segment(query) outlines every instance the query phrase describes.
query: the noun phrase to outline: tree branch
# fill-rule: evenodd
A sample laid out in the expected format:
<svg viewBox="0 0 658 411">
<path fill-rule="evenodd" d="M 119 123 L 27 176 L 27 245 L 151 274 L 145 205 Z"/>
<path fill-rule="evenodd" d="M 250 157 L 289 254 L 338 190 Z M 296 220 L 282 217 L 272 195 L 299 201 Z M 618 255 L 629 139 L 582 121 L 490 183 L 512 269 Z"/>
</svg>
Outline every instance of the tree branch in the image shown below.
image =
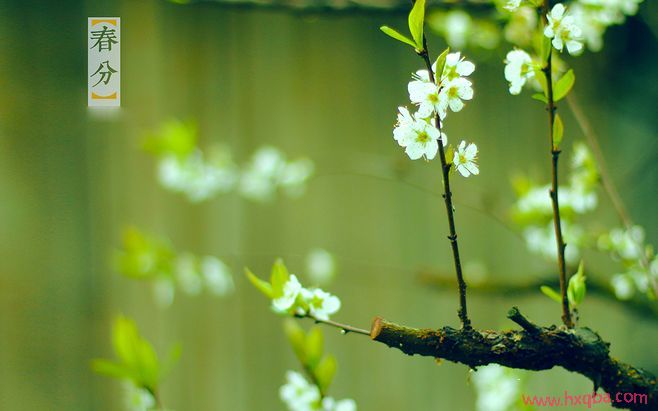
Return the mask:
<svg viewBox="0 0 658 411">
<path fill-rule="evenodd" d="M 466 285 L 463 276 L 458 244 L 454 215 L 454 207 L 452 201 L 452 194 L 450 184 L 449 176 L 451 164 L 447 163 L 443 141 L 441 134 L 441 119 L 439 113 L 436 113 L 435 119 L 437 128 L 439 132 L 438 152 L 441 164 L 443 187 L 443 195 L 449 226 L 449 234 L 448 238 L 451 245 L 459 292 L 459 307 L 458 314 L 463 328 L 470 328 L 470 321 L 467 314 L 466 291 Z M 419 54 L 425 63 L 429 74 L 429 80 L 435 84 L 435 75 L 433 72 L 425 37 L 423 37 L 424 49 Z"/>
<path fill-rule="evenodd" d="M 564 324 L 568 327 L 573 327 L 567 295 L 567 285 L 566 272 L 565 251 L 566 245 L 563 239 L 559 205 L 558 186 L 558 163 L 560 152 L 554 141 L 554 132 L 555 114 L 556 108 L 554 100 L 552 78 L 552 58 L 553 50 L 551 45 L 551 49 L 547 59 L 546 65 L 542 70 L 546 78 L 547 88 L 547 108 L 549 125 L 548 129 L 552 168 L 552 174 L 550 196 L 552 202 L 554 226 L 558 256 L 558 262 L 560 285 L 560 290 L 562 298 L 562 319 Z M 549 0 L 544 0 L 541 12 L 543 23 L 548 26 L 547 15 L 549 11 Z"/>
<path fill-rule="evenodd" d="M 581 374 L 594 382 L 595 391 L 600 387 L 610 394 L 612 398 L 618 393 L 633 393 L 647 396 L 647 404 L 632 404 L 632 409 L 642 410 L 655 409 L 658 405 L 658 390 L 655 376 L 646 371 L 618 361 L 610 356 L 608 343 L 602 340 L 599 335 L 588 328 L 582 327 L 568 329 L 552 326 L 547 328 L 535 325 L 522 315 L 515 306 L 507 316 L 522 326 L 525 330 L 496 331 L 468 329 L 456 329 L 449 327 L 444 327 L 437 330 L 411 328 L 389 322 L 377 316 L 373 322 L 370 335 L 373 340 L 398 349 L 408 355 L 418 355 L 444 359 L 466 365 L 472 368 L 494 363 L 513 368 L 540 371 L 559 366 L 569 371 Z M 613 406 L 621 407 L 628 404 L 612 403 Z"/>
</svg>

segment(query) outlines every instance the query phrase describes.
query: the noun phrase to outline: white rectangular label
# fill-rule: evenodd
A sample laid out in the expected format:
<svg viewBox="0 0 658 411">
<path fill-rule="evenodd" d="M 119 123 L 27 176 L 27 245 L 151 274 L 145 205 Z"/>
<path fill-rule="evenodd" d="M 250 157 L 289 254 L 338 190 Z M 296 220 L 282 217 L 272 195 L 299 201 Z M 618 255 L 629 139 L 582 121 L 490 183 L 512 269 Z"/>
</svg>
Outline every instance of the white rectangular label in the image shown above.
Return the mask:
<svg viewBox="0 0 658 411">
<path fill-rule="evenodd" d="M 88 23 L 88 107 L 120 107 L 120 17 L 89 17 Z"/>
</svg>

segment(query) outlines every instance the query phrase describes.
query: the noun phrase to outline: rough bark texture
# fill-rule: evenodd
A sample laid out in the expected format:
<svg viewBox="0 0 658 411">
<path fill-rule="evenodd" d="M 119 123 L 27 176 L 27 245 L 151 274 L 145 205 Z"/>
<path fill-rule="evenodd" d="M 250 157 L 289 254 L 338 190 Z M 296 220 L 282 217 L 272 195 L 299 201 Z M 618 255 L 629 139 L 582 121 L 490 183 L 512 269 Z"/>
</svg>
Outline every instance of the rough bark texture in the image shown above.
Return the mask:
<svg viewBox="0 0 658 411">
<path fill-rule="evenodd" d="M 521 326 L 523 330 L 498 331 L 467 329 L 456 329 L 449 327 L 444 327 L 437 330 L 412 328 L 391 323 L 379 317 L 375 318 L 371 330 L 371 338 L 390 347 L 396 348 L 409 355 L 418 355 L 444 359 L 467 365 L 472 368 L 494 363 L 512 368 L 532 370 L 546 370 L 558 366 L 570 371 L 584 375 L 594 383 L 595 390 L 600 387 L 613 397 L 618 393 L 647 394 L 648 404 L 615 404 L 619 407 L 624 406 L 639 410 L 658 410 L 658 392 L 655 376 L 648 372 L 618 361 L 610 356 L 608 343 L 602 340 L 598 334 L 585 327 L 569 329 L 562 327 L 541 327 L 532 323 L 520 314 L 514 307 L 507 316 Z"/>
</svg>

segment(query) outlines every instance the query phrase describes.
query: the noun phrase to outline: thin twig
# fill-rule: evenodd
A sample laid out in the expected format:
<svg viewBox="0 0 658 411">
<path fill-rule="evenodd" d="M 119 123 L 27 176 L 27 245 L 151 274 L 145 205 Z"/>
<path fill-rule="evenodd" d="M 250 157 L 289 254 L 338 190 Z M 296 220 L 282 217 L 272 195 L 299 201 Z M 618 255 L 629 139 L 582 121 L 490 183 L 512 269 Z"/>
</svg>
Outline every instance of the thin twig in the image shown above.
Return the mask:
<svg viewBox="0 0 658 411">
<path fill-rule="evenodd" d="M 441 163 L 442 176 L 444 193 L 443 194 L 448 220 L 450 233 L 448 237 L 451 245 L 459 290 L 459 299 L 460 307 L 458 313 L 463 328 L 467 329 L 471 327 L 467 312 L 466 295 L 466 284 L 463 277 L 454 218 L 454 207 L 452 201 L 449 176 L 451 165 L 447 163 L 441 135 L 441 120 L 438 112 L 435 118 L 436 122 L 436 126 L 439 132 L 438 152 Z M 424 50 L 419 53 L 426 65 L 429 75 L 429 80 L 434 83 L 435 81 L 435 75 L 433 72 L 425 37 L 423 38 Z"/>
<path fill-rule="evenodd" d="M 568 104 L 591 149 L 597 163 L 602 185 L 622 223 L 627 230 L 631 230 L 634 224 L 614 183 L 608 171 L 607 165 L 597 138 L 589 121 L 583 112 L 573 92 L 567 96 Z M 658 295 L 658 283 L 655 277 L 650 274 L 650 264 L 646 254 L 639 243 L 633 237 L 633 241 L 639 252 L 641 265 L 646 270 L 648 278 L 654 291 L 654 295 Z"/>
<path fill-rule="evenodd" d="M 560 152 L 559 148 L 555 146 L 553 136 L 554 125 L 556 108 L 553 95 L 552 72 L 552 45 L 545 66 L 542 70 L 546 77 L 548 99 L 547 106 L 549 125 L 548 129 L 552 167 L 552 177 L 551 181 L 550 197 L 552 201 L 554 227 L 558 254 L 558 261 L 560 284 L 560 288 L 562 300 L 562 320 L 567 327 L 574 327 L 571 318 L 567 293 L 566 265 L 565 258 L 565 251 L 566 245 L 563 238 L 558 197 L 558 163 Z M 544 0 L 542 15 L 542 20 L 546 26 L 548 23 L 547 15 L 549 11 L 549 0 Z"/>
<path fill-rule="evenodd" d="M 344 334 L 351 333 L 349 332 L 359 334 L 370 336 L 370 331 L 356 327 L 351 326 L 346 324 L 339 323 L 332 320 L 327 320 L 319 319 L 315 317 L 310 314 L 306 314 L 303 318 L 308 318 L 312 320 L 316 323 L 319 323 L 331 326 L 337 328 L 341 329 Z"/>
</svg>

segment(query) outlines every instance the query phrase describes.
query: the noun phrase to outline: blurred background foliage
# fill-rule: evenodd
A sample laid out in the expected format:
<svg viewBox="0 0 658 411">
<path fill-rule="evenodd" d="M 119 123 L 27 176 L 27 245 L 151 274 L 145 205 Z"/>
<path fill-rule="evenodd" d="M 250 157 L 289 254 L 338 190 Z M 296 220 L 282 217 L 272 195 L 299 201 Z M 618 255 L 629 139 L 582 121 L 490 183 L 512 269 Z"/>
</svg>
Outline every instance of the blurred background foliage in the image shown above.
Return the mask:
<svg viewBox="0 0 658 411">
<path fill-rule="evenodd" d="M 330 290 L 342 298 L 343 307 L 336 319 L 366 328 L 374 314 L 414 326 L 457 325 L 455 290 L 437 291 L 418 281 L 419 269 L 450 273 L 452 268 L 440 195 L 437 163 L 409 162 L 390 135 L 397 106 L 406 101 L 406 81 L 421 61 L 378 31 L 382 23 L 404 28 L 406 14 L 361 7 L 342 12 L 288 12 L 282 7 L 233 7 L 215 1 L 182 5 L 153 0 L 43 2 L 40 6 L 4 0 L 0 1 L 0 366 L 0 410 L 116 410 L 123 404 L 121 385 L 90 373 L 89 359 L 111 356 L 111 324 L 119 312 L 130 316 L 159 353 L 180 341 L 183 355 L 162 386 L 163 403 L 176 410 L 283 410 L 277 394 L 286 371 L 297 365 L 278 318 L 269 313 L 267 304 L 240 274 L 244 265 L 265 273 L 277 256 L 283 257 L 292 272 L 303 274 L 309 252 L 319 246 L 335 255 L 337 271 Z M 554 264 L 528 253 L 508 214 L 515 197 L 510 179 L 520 171 L 541 182 L 549 176 L 544 112 L 538 103 L 510 96 L 501 70 L 506 48 L 475 48 L 466 53 L 476 64 L 474 101 L 448 124 L 446 132 L 451 139 L 469 138 L 480 146 L 481 175 L 455 187 L 460 242 L 468 276 L 526 282 L 554 271 Z M 603 51 L 570 60 L 578 76 L 575 90 L 598 135 L 613 176 L 635 221 L 645 227 L 648 243 L 658 243 L 658 220 L 655 216 L 658 181 L 657 55 L 658 5 L 648 0 L 625 25 L 609 29 Z M 301 198 L 278 196 L 263 205 L 231 192 L 196 205 L 157 185 L 156 160 L 142 150 L 144 137 L 174 118 L 195 123 L 200 147 L 223 144 L 243 163 L 262 145 L 276 146 L 291 158 L 307 157 L 314 161 L 315 173 Z M 339 372 L 332 389 L 336 396 L 354 398 L 362 410 L 474 409 L 473 390 L 466 367 L 404 356 L 359 337 L 326 330 L 326 347 L 336 356 Z M 125 227 L 133 225 L 195 254 L 220 257 L 235 275 L 235 293 L 220 299 L 213 293 L 177 296 L 166 310 L 154 303 L 150 286 L 117 274 L 116 258 Z M 87 110 L 85 100 L 85 17 L 100 15 L 122 17 L 122 110 L 108 117 Z M 591 295 L 580 308 L 581 321 L 610 340 L 614 356 L 658 372 L 656 319 L 624 310 L 622 304 Z M 540 324 L 559 321 L 558 308 L 538 291 L 520 296 L 471 295 L 469 308 L 476 328 L 512 327 L 503 315 L 513 303 Z M 555 370 L 528 375 L 523 382 L 529 394 L 587 393 L 592 388 L 583 377 Z M 586 267 L 604 277 L 612 273 L 610 261 L 602 252 L 585 252 Z M 565 105 L 565 156 L 582 135 Z M 602 224 L 619 225 L 604 195 L 591 219 Z M 431 36 L 430 46 L 435 52 L 445 47 L 443 41 Z"/>
</svg>

